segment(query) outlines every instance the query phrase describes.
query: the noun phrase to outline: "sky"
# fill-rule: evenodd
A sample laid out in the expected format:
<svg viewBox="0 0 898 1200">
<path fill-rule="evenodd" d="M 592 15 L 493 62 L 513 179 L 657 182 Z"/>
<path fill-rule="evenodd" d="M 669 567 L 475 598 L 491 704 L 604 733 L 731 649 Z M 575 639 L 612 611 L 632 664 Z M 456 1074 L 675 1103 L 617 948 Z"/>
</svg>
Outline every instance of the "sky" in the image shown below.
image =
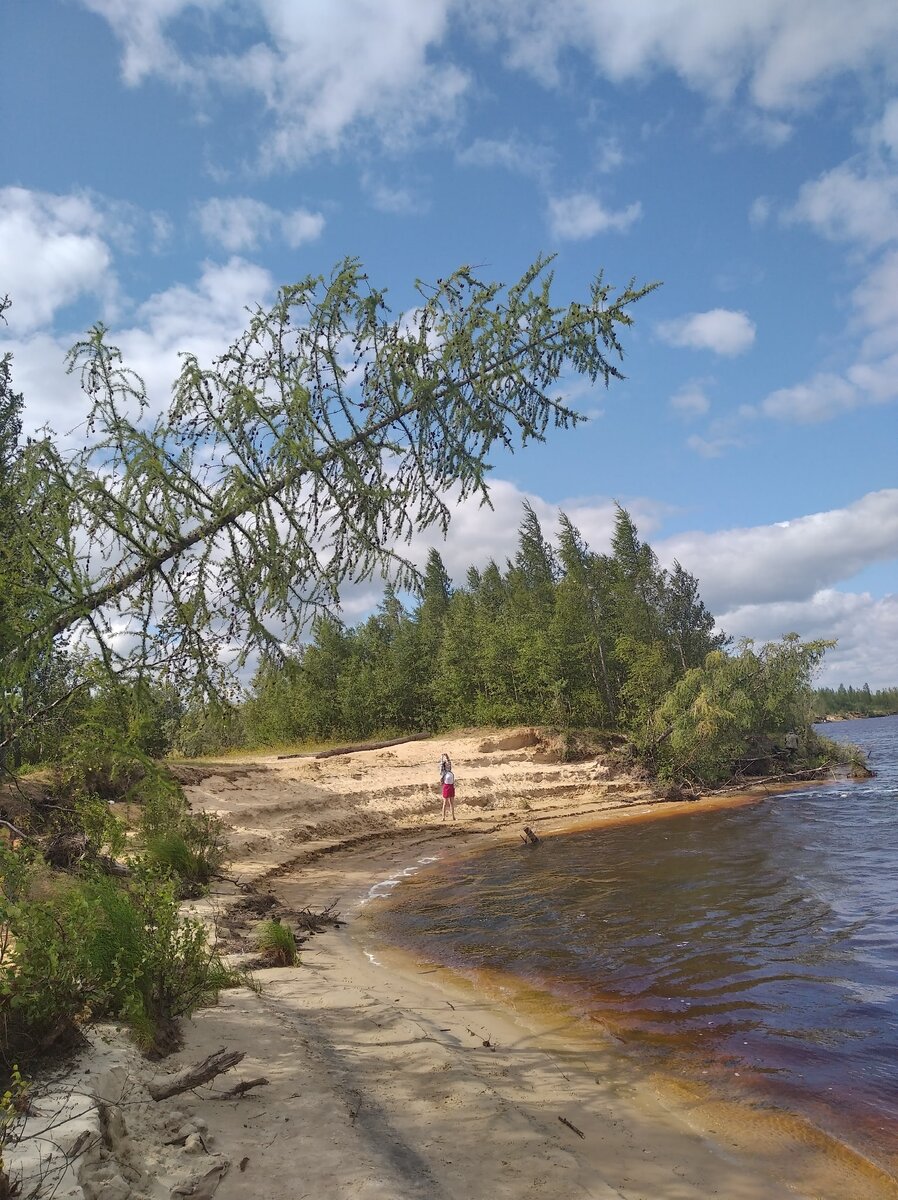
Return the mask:
<svg viewBox="0 0 898 1200">
<path fill-rule="evenodd" d="M 65 351 L 98 319 L 163 408 L 183 350 L 207 362 L 244 328 L 248 307 L 273 300 L 277 289 L 357 255 L 398 314 L 415 303 L 414 285 L 472 263 L 481 277 L 513 282 L 540 253 L 554 254 L 557 302 L 583 297 L 598 270 L 615 285 L 660 280 L 663 286 L 639 303 L 625 341 L 624 380 L 605 387 L 573 382 L 568 398 L 589 420 L 538 445 L 494 459 L 492 510 L 460 505 L 441 553 L 459 584 L 468 566 L 512 555 L 525 497 L 551 536 L 561 507 L 595 550 L 607 550 L 616 504 L 624 505 L 665 565 L 676 559 L 698 577 L 707 606 L 734 638 L 834 637 L 820 682 L 898 686 L 898 3 L 884 0 L 340 0 L 7 0 L 0 8 L 2 138 L 0 142 L 0 292 L 13 300 L 0 348 L 14 353 L 14 384 L 26 397 L 26 423 L 76 440 L 87 404 L 64 369 Z M 377 600 L 372 587 L 345 596 L 344 617 L 353 622 Z M 422 562 L 432 534 L 413 548 Z"/>
</svg>

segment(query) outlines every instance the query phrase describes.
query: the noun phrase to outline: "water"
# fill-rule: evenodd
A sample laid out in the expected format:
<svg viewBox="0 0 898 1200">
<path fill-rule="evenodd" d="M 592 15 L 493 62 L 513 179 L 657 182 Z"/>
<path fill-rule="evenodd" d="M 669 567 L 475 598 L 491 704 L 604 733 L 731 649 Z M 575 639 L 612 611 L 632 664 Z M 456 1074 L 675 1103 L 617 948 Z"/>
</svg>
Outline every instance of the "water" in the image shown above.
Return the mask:
<svg viewBox="0 0 898 1200">
<path fill-rule="evenodd" d="M 640 1056 L 748 1099 L 800 1113 L 894 1169 L 898 1163 L 898 717 L 827 725 L 826 735 L 866 746 L 878 775 L 770 797 L 757 804 L 558 836 L 533 849 L 507 844 L 425 872 L 399 887 L 375 919 L 388 940 L 460 970 L 483 967 L 515 977 L 563 999 L 586 1020 L 601 1021 Z"/>
</svg>

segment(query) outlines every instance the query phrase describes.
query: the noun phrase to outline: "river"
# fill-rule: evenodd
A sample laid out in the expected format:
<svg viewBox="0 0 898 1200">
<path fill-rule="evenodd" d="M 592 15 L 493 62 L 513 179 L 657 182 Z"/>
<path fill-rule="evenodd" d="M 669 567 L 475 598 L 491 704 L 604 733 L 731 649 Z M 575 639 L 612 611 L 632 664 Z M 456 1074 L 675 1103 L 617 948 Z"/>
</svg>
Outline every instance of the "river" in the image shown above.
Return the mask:
<svg viewBox="0 0 898 1200">
<path fill-rule="evenodd" d="M 898 717 L 826 725 L 825 735 L 864 746 L 878 775 L 871 780 L 830 783 L 767 797 L 754 804 L 596 829 L 551 837 L 533 850 L 511 843 L 431 867 L 398 888 L 373 918 L 382 936 L 419 956 L 471 974 L 480 968 L 526 982 L 615 1034 L 637 1056 L 753 1104 L 796 1112 L 895 1171 L 898 1154 Z"/>
</svg>

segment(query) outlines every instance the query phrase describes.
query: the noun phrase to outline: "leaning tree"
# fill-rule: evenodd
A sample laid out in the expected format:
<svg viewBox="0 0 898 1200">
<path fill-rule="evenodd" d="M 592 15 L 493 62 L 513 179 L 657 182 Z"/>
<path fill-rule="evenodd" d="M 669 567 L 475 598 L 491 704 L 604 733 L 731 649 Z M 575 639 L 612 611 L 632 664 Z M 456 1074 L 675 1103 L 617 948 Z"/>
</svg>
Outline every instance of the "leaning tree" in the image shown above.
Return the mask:
<svg viewBox="0 0 898 1200">
<path fill-rule="evenodd" d="M 167 411 L 154 416 L 142 381 L 125 365 L 100 324 L 69 353 L 68 368 L 78 373 L 89 403 L 87 435 L 79 450 L 65 452 L 50 434 L 20 445 L 8 470 L 13 486 L 3 490 L 17 538 L 16 605 L 0 642 L 1 749 L 88 678 L 75 670 L 53 697 L 28 685 L 38 665 L 61 644 L 86 643 L 108 673 L 159 671 L 209 690 L 258 651 L 275 653 L 299 637 L 313 614 L 336 606 L 341 586 L 387 572 L 402 586 L 414 585 L 418 574 L 404 549 L 415 530 L 448 527 L 452 507 L 471 495 L 488 499 L 487 473 L 493 452 L 543 439 L 550 426 L 571 427 L 579 416 L 559 398 L 558 382 L 572 373 L 607 383 L 621 377 L 619 329 L 631 324 L 630 307 L 656 285 L 613 289 L 597 276 L 585 301 L 554 305 L 549 261 L 540 258 L 512 287 L 482 281 L 466 266 L 430 287 L 419 282 L 417 307 L 396 317 L 355 260 L 346 260 L 329 278 L 315 277 L 281 289 L 272 308 L 252 311 L 246 332 L 209 366 L 186 354 Z"/>
</svg>

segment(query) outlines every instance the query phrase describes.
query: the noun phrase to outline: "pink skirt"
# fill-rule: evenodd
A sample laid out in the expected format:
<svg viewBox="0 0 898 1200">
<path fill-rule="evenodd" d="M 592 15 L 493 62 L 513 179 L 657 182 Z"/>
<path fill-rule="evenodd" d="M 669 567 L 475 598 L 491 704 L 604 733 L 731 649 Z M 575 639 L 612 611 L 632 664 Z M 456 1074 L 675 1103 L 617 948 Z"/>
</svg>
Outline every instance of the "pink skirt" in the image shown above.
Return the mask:
<svg viewBox="0 0 898 1200">
<path fill-rule="evenodd" d="M 454 799 L 455 795 L 455 789 L 454 785 L 448 784 L 443 784 L 442 791 L 443 799 Z"/>
</svg>

